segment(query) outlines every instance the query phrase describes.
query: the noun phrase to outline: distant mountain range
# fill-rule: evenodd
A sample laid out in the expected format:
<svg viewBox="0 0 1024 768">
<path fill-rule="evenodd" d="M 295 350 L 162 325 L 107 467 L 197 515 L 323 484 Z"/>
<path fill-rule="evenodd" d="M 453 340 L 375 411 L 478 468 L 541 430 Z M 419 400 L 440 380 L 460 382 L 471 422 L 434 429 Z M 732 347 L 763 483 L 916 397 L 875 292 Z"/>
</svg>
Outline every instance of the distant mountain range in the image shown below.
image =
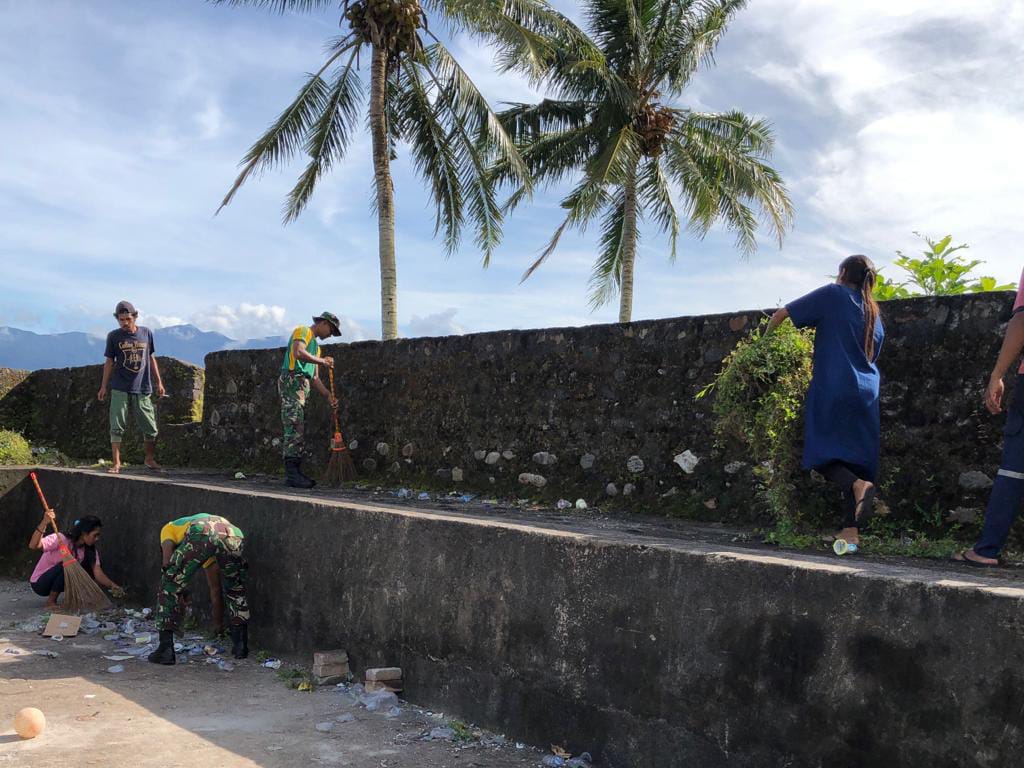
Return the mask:
<svg viewBox="0 0 1024 768">
<path fill-rule="evenodd" d="M 41 334 L 10 327 L 0 327 L 0 367 L 33 370 L 45 368 L 58 368 L 103 363 L 106 336 L 79 332 Z M 161 328 L 154 331 L 154 342 L 158 356 L 169 356 L 200 366 L 204 366 L 204 356 L 211 352 L 232 349 L 255 349 L 281 347 L 285 346 L 287 337 L 283 335 L 237 341 L 216 332 L 203 331 L 189 324 Z"/>
</svg>

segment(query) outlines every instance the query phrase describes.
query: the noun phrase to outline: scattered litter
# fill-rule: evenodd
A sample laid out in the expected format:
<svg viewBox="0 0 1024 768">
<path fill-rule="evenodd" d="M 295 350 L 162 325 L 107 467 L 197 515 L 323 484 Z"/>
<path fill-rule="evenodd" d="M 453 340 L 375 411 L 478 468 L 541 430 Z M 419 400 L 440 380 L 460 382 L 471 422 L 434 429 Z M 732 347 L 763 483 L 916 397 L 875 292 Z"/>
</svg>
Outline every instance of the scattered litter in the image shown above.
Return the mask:
<svg viewBox="0 0 1024 768">
<path fill-rule="evenodd" d="M 546 755 L 541 762 L 545 768 L 563 768 L 566 764 L 565 759 L 556 755 Z"/>
<path fill-rule="evenodd" d="M 216 646 L 210 645 L 205 645 L 202 649 L 203 653 L 209 656 L 214 656 L 223 651 Z"/>
<path fill-rule="evenodd" d="M 559 499 L 556 504 L 556 506 L 559 510 L 563 510 L 569 508 L 573 506 L 572 502 L 566 499 Z"/>
<path fill-rule="evenodd" d="M 429 500 L 430 496 L 428 492 L 422 492 L 417 495 L 418 500 Z"/>
<path fill-rule="evenodd" d="M 20 655 L 21 651 L 15 648 L 7 648 L 4 652 L 5 654 L 14 655 Z"/>
<path fill-rule="evenodd" d="M 221 671 L 229 672 L 233 671 L 235 667 L 232 663 L 222 659 L 218 659 L 215 663 Z"/>
<path fill-rule="evenodd" d="M 398 705 L 398 698 L 393 692 L 386 690 L 378 690 L 378 691 L 364 694 L 360 698 L 360 702 L 366 707 L 367 711 L 374 712 L 381 710 L 386 711 Z"/>
<path fill-rule="evenodd" d="M 394 491 L 394 495 L 401 499 L 402 498 L 411 498 L 413 494 L 412 489 L 402 488 L 395 492 Z"/>
<path fill-rule="evenodd" d="M 51 636 L 51 639 L 56 642 L 62 642 L 64 639 L 63 635 L 57 634 Z"/>
<path fill-rule="evenodd" d="M 327 733 L 333 730 L 335 723 L 328 721 L 316 723 L 315 728 L 318 732 Z"/>
<path fill-rule="evenodd" d="M 443 727 L 435 727 L 431 729 L 425 738 L 427 741 L 438 740 L 453 741 L 455 737 L 454 729 L 445 726 Z"/>
<path fill-rule="evenodd" d="M 86 699 L 94 699 L 96 696 L 96 694 L 87 694 L 83 696 Z"/>
<path fill-rule="evenodd" d="M 147 607 L 144 607 L 141 612 L 143 615 L 148 617 L 152 613 L 152 609 Z"/>
<path fill-rule="evenodd" d="M 103 636 L 103 639 L 107 641 L 115 641 L 120 638 L 120 634 L 108 634 Z"/>
<path fill-rule="evenodd" d="M 566 768 L 590 768 L 592 761 L 592 757 L 589 752 L 583 752 L 578 756 L 567 761 L 566 764 Z"/>
<path fill-rule="evenodd" d="M 38 650 L 33 652 L 33 655 L 40 656 L 48 658 L 56 658 L 60 655 L 57 652 L 45 650 Z"/>
<path fill-rule="evenodd" d="M 129 619 L 130 620 L 126 620 L 122 626 L 122 632 L 127 635 L 134 635 L 135 629 L 135 625 L 133 620 Z"/>
<path fill-rule="evenodd" d="M 386 716 L 390 718 L 400 717 L 402 713 L 401 708 L 397 706 L 393 706 L 387 711 Z"/>
<path fill-rule="evenodd" d="M 354 722 L 356 719 L 354 715 L 350 713 L 346 713 L 341 715 L 336 718 L 336 722 L 341 723 L 345 723 Z"/>
<path fill-rule="evenodd" d="M 264 662 L 262 666 L 271 669 L 277 670 L 281 668 L 282 664 L 281 659 L 271 658 Z"/>
<path fill-rule="evenodd" d="M 473 494 L 466 493 L 458 497 L 458 501 L 463 503 L 467 503 L 471 501 L 477 497 Z"/>
<path fill-rule="evenodd" d="M 246 478 L 246 476 L 240 471 L 239 471 L 234 474 L 234 479 L 238 480 L 242 480 Z"/>
<path fill-rule="evenodd" d="M 124 654 L 117 654 L 115 655 L 104 655 L 103 658 L 113 661 L 119 661 L 130 660 L 136 657 L 135 656 Z"/>
<path fill-rule="evenodd" d="M 313 684 L 308 680 L 303 680 L 298 684 L 297 689 L 300 692 L 313 692 L 314 688 Z"/>
<path fill-rule="evenodd" d="M 141 645 L 150 643 L 152 640 L 152 634 L 148 632 L 143 632 L 134 634 L 134 639 L 136 643 Z"/>
<path fill-rule="evenodd" d="M 516 742 L 514 747 L 518 750 L 522 750 L 526 747 L 525 743 L 520 742 Z"/>
<path fill-rule="evenodd" d="M 576 500 L 575 505 L 576 509 L 584 510 L 588 508 L 587 502 L 584 499 L 580 498 Z"/>
<path fill-rule="evenodd" d="M 124 666 L 120 664 L 116 664 L 107 668 L 107 672 L 113 674 L 122 673 L 124 670 Z"/>
</svg>

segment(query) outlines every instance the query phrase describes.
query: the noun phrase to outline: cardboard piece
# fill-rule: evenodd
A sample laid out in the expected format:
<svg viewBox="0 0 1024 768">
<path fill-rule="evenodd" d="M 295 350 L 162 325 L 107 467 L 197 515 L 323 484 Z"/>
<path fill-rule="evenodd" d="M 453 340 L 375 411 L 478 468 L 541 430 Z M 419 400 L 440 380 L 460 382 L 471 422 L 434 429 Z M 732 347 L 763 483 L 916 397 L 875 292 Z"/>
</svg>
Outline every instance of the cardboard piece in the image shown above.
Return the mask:
<svg viewBox="0 0 1024 768">
<path fill-rule="evenodd" d="M 73 637 L 78 634 L 81 622 L 81 617 L 54 613 L 51 616 L 43 632 L 43 637 L 51 637 L 55 635 L 60 635 L 64 637 Z"/>
</svg>

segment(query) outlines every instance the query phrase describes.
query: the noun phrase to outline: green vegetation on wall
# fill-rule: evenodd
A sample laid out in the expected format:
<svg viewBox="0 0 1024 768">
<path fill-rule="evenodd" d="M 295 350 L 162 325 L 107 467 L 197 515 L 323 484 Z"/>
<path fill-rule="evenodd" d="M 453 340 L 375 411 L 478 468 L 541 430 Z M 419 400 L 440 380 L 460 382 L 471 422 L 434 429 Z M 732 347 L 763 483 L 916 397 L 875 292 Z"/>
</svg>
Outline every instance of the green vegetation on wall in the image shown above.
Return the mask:
<svg viewBox="0 0 1024 768">
<path fill-rule="evenodd" d="M 10 465 L 29 464 L 33 463 L 33 459 L 30 445 L 21 434 L 8 430 L 0 430 L 0 465 Z"/>
</svg>

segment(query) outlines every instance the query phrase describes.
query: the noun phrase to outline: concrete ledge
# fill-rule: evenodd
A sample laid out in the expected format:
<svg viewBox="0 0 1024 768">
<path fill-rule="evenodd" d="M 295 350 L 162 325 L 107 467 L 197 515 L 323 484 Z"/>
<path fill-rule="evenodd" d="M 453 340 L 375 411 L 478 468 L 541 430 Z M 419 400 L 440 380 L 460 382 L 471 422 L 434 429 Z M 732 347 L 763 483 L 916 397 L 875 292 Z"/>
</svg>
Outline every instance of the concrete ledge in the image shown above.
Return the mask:
<svg viewBox="0 0 1024 768">
<path fill-rule="evenodd" d="M 50 501 L 66 513 L 94 512 L 104 518 L 103 567 L 144 596 L 156 591 L 158 528 L 171 517 L 203 511 L 225 514 L 247 532 L 254 646 L 282 649 L 347 648 L 354 671 L 373 666 L 402 666 L 408 698 L 537 743 L 562 742 L 575 751 L 590 749 L 608 766 L 1007 766 L 1019 764 L 1024 716 L 1024 584 L 1016 573 L 996 575 L 778 553 L 587 525 L 477 517 L 278 492 L 257 492 L 174 478 L 112 477 L 93 471 L 41 470 Z M 5 522 L 0 558 L 6 560 L 23 546 L 40 511 L 23 469 L 0 471 L 0 514 Z"/>
</svg>

